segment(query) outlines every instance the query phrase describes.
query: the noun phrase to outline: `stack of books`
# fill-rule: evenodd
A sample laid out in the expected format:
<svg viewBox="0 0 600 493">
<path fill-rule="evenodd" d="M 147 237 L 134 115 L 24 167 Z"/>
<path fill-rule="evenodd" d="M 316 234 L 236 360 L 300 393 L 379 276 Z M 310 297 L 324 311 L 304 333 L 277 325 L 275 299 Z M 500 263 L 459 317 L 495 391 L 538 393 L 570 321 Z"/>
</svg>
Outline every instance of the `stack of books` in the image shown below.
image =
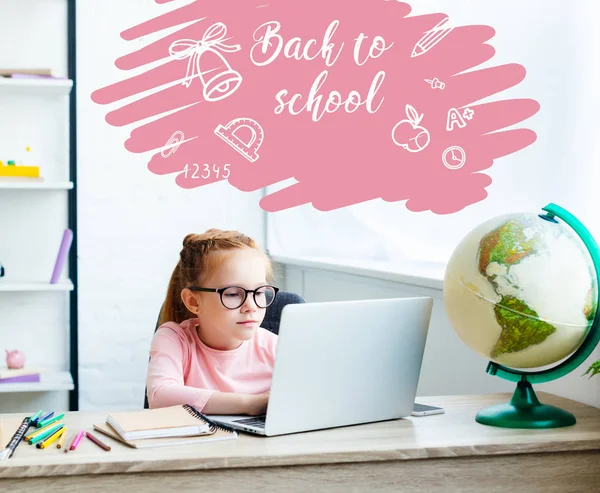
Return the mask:
<svg viewBox="0 0 600 493">
<path fill-rule="evenodd" d="M 104 424 L 94 424 L 93 428 L 99 432 L 133 448 L 143 448 L 163 446 L 182 445 L 208 442 L 212 441 L 232 439 L 237 437 L 237 433 L 233 430 L 216 424 L 192 406 L 187 404 L 161 408 L 108 414 Z"/>
<path fill-rule="evenodd" d="M 2 367 L 4 368 L 0 368 L 0 384 L 7 383 L 15 383 L 36 382 L 40 382 L 40 375 L 44 370 L 40 368 L 35 368 L 31 367 L 19 369 L 9 369 L 6 367 Z"/>
</svg>

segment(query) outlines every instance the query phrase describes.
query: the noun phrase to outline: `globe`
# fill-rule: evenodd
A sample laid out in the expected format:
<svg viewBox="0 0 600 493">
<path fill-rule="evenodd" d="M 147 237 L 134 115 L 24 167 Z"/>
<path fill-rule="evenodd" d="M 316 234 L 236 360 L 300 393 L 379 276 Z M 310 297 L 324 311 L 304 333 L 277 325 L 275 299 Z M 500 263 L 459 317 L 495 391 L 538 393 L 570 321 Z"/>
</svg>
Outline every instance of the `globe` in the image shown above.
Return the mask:
<svg viewBox="0 0 600 493">
<path fill-rule="evenodd" d="M 539 403 L 531 384 L 544 382 L 563 376 L 581 364 L 599 342 L 600 330 L 597 326 L 599 250 L 589 231 L 571 214 L 553 203 L 544 208 L 547 214 L 527 213 L 513 213 L 495 217 L 481 224 L 468 233 L 456 247 L 446 267 L 443 289 L 445 309 L 452 326 L 461 339 L 472 349 L 489 360 L 487 372 L 518 383 L 512 401 L 480 412 L 475 419 L 483 424 L 519 428 L 568 426 L 575 423 L 575 417 L 566 411 Z"/>
</svg>

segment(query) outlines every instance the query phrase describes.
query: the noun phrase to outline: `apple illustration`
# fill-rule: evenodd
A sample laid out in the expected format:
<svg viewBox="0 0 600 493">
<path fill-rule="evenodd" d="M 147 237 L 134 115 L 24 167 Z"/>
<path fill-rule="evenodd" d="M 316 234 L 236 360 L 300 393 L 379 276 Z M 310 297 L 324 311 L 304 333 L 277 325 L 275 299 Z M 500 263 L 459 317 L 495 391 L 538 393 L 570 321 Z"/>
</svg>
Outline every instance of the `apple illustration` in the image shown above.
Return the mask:
<svg viewBox="0 0 600 493">
<path fill-rule="evenodd" d="M 424 115 L 419 115 L 415 108 L 407 104 L 405 108 L 407 119 L 401 121 L 396 124 L 392 131 L 392 138 L 395 144 L 410 152 L 419 152 L 426 148 L 430 141 L 430 135 L 427 129 L 419 125 Z"/>
</svg>

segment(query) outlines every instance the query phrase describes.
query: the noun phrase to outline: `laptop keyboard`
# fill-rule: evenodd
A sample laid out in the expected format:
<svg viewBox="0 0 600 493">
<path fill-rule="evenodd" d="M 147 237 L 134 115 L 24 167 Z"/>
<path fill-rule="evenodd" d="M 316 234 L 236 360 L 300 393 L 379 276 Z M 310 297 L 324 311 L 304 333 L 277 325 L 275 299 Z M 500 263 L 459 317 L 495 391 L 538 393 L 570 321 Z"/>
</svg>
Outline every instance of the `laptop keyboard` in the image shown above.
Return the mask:
<svg viewBox="0 0 600 493">
<path fill-rule="evenodd" d="M 232 422 L 253 426 L 259 428 L 264 428 L 265 426 L 266 416 L 259 416 L 255 417 L 247 418 L 235 420 Z"/>
</svg>

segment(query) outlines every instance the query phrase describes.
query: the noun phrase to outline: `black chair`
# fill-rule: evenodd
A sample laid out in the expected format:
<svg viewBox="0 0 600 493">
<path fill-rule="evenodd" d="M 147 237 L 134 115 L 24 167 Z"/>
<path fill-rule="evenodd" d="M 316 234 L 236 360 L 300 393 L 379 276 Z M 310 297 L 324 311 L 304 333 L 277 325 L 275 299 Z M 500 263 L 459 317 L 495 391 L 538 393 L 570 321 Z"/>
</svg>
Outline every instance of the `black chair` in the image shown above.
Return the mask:
<svg viewBox="0 0 600 493">
<path fill-rule="evenodd" d="M 305 301 L 300 295 L 291 292 L 279 291 L 273 303 L 267 307 L 264 319 L 260 326 L 278 335 L 279 330 L 281 315 L 283 308 L 288 304 L 304 303 Z M 144 409 L 148 409 L 149 405 L 147 395 L 147 387 L 145 390 L 144 405 Z M 159 322 L 161 314 L 160 311 L 155 328 L 155 333 L 159 326 Z"/>
</svg>

